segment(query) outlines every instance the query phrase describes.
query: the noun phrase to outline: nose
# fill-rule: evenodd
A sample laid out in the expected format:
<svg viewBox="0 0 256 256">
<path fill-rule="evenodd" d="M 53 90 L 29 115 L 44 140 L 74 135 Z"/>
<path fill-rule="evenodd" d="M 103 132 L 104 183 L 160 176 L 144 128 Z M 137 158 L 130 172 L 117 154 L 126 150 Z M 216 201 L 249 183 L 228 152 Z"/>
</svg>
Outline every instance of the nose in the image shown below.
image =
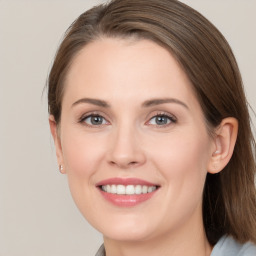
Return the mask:
<svg viewBox="0 0 256 256">
<path fill-rule="evenodd" d="M 146 162 L 146 157 L 142 147 L 142 142 L 139 135 L 139 132 L 134 129 L 127 127 L 120 127 L 112 134 L 108 155 L 108 162 L 112 165 L 118 167 L 122 169 L 128 169 L 134 167 L 138 167 L 142 165 Z"/>
</svg>

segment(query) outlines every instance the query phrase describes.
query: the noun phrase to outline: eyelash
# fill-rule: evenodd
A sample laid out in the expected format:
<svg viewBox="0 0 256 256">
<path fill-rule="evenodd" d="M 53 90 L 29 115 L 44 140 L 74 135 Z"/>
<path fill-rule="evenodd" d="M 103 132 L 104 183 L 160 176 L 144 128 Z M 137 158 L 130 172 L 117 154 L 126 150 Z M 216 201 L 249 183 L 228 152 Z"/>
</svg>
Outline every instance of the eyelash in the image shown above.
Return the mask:
<svg viewBox="0 0 256 256">
<path fill-rule="evenodd" d="M 89 127 L 94 128 L 100 128 L 101 126 L 108 125 L 109 123 L 109 122 L 102 114 L 95 112 L 91 113 L 89 113 L 85 115 L 84 115 L 80 118 L 78 122 L 83 124 Z M 101 118 L 104 120 L 105 120 L 106 123 L 97 125 L 89 124 L 84 121 L 89 118 L 94 118 L 92 117 Z"/>
<path fill-rule="evenodd" d="M 168 113 L 164 112 L 160 112 L 155 114 L 150 117 L 149 121 L 146 122 L 147 125 L 154 126 L 158 128 L 164 128 L 171 125 L 172 124 L 177 123 L 177 118 L 174 116 Z M 100 128 L 105 125 L 109 125 L 110 123 L 102 114 L 95 112 L 91 113 L 89 113 L 81 117 L 78 122 L 83 124 L 89 127 L 94 128 Z M 107 122 L 106 123 L 97 125 L 93 124 L 89 124 L 84 121 L 89 118 L 94 118 L 92 117 L 101 118 L 102 118 L 103 122 Z M 157 124 L 150 124 L 150 121 L 158 117 L 163 118 L 167 118 L 169 123 L 161 125 Z"/>
<path fill-rule="evenodd" d="M 153 124 L 156 127 L 159 128 L 164 128 L 176 123 L 177 123 L 177 118 L 175 116 L 165 112 L 161 112 L 157 113 L 153 115 L 152 116 L 149 120 L 150 121 L 145 122 L 147 123 L 145 124 L 152 125 L 148 123 L 153 119 L 158 117 L 163 118 L 167 118 L 169 120 L 167 124 L 160 125 L 154 124 Z"/>
</svg>

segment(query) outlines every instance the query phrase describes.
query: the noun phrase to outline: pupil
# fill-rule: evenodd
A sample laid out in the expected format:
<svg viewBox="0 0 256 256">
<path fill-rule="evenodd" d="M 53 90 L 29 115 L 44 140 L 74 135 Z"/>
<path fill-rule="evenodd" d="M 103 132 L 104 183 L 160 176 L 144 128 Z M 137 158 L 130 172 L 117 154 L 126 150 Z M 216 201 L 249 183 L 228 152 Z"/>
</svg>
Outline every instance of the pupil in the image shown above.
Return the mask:
<svg viewBox="0 0 256 256">
<path fill-rule="evenodd" d="M 167 122 L 167 118 L 162 116 L 158 116 L 156 120 L 156 123 L 159 125 L 166 124 Z"/>
<path fill-rule="evenodd" d="M 97 125 L 102 124 L 102 117 L 96 116 L 92 117 L 92 121 L 91 119 L 92 124 Z"/>
</svg>

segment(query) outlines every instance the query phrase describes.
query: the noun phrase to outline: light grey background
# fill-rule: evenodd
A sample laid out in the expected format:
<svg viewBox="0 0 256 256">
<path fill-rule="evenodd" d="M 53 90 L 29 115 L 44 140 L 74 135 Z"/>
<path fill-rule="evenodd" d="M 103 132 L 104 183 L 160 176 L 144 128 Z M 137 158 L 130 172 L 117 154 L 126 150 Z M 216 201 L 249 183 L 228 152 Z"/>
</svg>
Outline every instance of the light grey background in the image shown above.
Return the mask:
<svg viewBox="0 0 256 256">
<path fill-rule="evenodd" d="M 76 208 L 69 193 L 65 175 L 59 174 L 53 144 L 48 126 L 48 120 L 46 94 L 42 95 L 43 89 L 55 52 L 65 30 L 74 19 L 85 10 L 102 1 L 98 0 L 76 0 L 72 1 L 56 0 L 0 0 L 0 256 L 78 256 L 93 255 L 102 241 L 101 235 L 92 228 L 86 222 Z M 256 109 L 256 17 L 256 0 L 185 0 L 184 1 L 202 13 L 218 27 L 230 43 L 237 58 L 243 78 L 248 99 L 252 106 Z"/>
</svg>

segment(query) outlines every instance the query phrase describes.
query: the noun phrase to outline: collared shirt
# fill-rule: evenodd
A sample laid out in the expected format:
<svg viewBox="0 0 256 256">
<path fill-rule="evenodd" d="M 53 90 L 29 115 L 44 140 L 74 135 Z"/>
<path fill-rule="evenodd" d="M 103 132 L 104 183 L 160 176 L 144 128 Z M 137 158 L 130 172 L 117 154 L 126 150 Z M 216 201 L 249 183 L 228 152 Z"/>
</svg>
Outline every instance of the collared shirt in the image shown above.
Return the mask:
<svg viewBox="0 0 256 256">
<path fill-rule="evenodd" d="M 103 243 L 97 252 L 95 256 L 106 256 L 105 251 L 104 245 Z"/>
<path fill-rule="evenodd" d="M 225 236 L 223 237 L 222 237 L 214 247 L 212 252 L 211 255 L 212 256 L 256 256 L 256 245 L 253 244 L 249 242 L 242 244 L 239 243 L 231 237 Z"/>
<path fill-rule="evenodd" d="M 239 243 L 231 237 L 225 236 L 224 235 L 217 243 L 214 247 L 210 256 L 256 256 L 256 245 L 253 244 L 249 242 L 242 244 Z M 99 249 L 95 256 L 106 256 L 104 245 L 102 245 Z"/>
</svg>

